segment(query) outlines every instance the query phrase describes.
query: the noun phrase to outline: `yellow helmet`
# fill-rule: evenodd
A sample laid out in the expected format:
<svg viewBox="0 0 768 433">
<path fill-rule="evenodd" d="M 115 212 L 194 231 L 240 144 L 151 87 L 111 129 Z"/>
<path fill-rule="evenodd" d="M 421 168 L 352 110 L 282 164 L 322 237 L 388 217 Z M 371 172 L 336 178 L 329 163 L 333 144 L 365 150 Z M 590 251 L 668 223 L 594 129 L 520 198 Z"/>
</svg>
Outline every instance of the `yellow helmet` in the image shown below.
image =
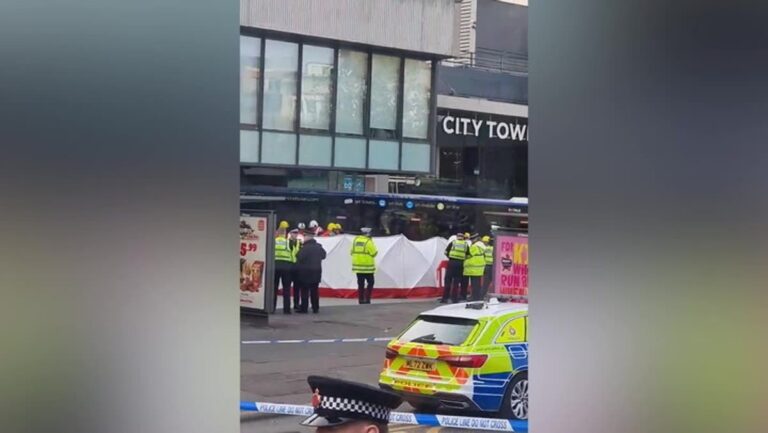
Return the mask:
<svg viewBox="0 0 768 433">
<path fill-rule="evenodd" d="M 327 227 L 327 231 L 333 231 L 335 229 L 336 225 L 335 223 L 331 222 L 332 223 L 328 223 Z"/>
<path fill-rule="evenodd" d="M 289 225 L 287 221 L 284 220 L 279 223 L 279 229 L 288 229 L 289 227 Z"/>
<path fill-rule="evenodd" d="M 483 243 L 489 243 L 491 239 L 490 236 L 486 235 L 484 236 L 483 236 L 481 240 L 482 240 Z"/>
</svg>

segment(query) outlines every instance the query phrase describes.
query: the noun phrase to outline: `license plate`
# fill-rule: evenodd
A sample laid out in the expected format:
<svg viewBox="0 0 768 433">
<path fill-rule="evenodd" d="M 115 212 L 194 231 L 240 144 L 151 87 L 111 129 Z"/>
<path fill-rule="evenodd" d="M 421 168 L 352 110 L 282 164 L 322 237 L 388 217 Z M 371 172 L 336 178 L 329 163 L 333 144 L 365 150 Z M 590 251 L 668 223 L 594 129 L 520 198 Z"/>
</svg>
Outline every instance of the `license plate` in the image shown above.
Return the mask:
<svg viewBox="0 0 768 433">
<path fill-rule="evenodd" d="M 406 367 L 410 369 L 418 370 L 423 371 L 430 371 L 434 369 L 434 362 L 422 360 L 410 359 L 406 361 Z"/>
</svg>

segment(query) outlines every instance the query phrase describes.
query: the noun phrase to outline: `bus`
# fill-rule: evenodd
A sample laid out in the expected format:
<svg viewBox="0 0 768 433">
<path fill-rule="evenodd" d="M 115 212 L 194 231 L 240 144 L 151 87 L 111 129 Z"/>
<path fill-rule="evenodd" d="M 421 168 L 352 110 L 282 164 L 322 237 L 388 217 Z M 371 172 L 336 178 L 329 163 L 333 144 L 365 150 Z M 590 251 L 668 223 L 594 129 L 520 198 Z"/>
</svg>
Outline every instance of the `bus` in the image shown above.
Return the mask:
<svg viewBox="0 0 768 433">
<path fill-rule="evenodd" d="M 528 207 L 527 198 L 504 200 L 447 196 L 361 192 L 317 191 L 271 187 L 246 187 L 241 190 L 241 211 L 268 210 L 274 211 L 278 221 L 286 220 L 292 229 L 300 223 L 308 224 L 313 219 L 324 228 L 332 222 L 341 224 L 343 233 L 356 233 L 363 227 L 372 227 L 374 236 L 383 236 L 403 234 L 410 240 L 419 241 L 438 236 L 447 238 L 459 232 L 486 234 L 498 229 L 526 233 L 528 229 Z"/>
</svg>

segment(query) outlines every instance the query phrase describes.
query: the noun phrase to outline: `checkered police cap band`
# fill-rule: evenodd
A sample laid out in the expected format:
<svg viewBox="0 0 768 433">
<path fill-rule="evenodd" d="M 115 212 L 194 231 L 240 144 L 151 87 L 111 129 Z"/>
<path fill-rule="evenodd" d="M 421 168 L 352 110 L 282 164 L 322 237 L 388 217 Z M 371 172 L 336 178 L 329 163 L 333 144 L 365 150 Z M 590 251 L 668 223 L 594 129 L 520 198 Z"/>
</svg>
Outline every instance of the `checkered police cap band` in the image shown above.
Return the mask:
<svg viewBox="0 0 768 433">
<path fill-rule="evenodd" d="M 319 409 L 323 409 L 338 412 L 343 412 L 361 414 L 378 421 L 386 422 L 389 418 L 391 410 L 385 406 L 348 398 L 334 397 L 329 397 L 323 396 L 320 402 Z"/>
</svg>

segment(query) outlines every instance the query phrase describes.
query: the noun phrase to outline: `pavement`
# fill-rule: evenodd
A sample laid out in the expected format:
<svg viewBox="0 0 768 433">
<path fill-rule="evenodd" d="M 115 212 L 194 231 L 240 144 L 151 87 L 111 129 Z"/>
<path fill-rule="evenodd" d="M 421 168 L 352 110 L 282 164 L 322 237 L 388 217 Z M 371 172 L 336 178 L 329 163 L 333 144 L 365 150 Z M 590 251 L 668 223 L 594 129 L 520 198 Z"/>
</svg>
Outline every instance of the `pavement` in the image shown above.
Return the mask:
<svg viewBox="0 0 768 433">
<path fill-rule="evenodd" d="M 307 405 L 312 397 L 306 381 L 308 375 L 319 374 L 376 385 L 379 372 L 383 365 L 386 342 L 352 342 L 342 343 L 241 344 L 241 400 Z M 356 300 L 321 298 L 319 314 L 297 314 L 285 315 L 280 312 L 270 317 L 268 326 L 256 327 L 244 321 L 241 325 L 241 341 L 394 337 L 421 312 L 438 306 L 437 299 L 421 300 L 375 300 L 369 305 L 358 305 Z M 311 433 L 311 429 L 299 426 L 300 417 L 252 413 L 241 413 L 241 433 Z M 419 433 L 467 433 L 471 430 L 436 427 L 393 425 L 389 431 Z M 414 412 L 412 408 L 405 402 L 397 411 Z"/>
</svg>

